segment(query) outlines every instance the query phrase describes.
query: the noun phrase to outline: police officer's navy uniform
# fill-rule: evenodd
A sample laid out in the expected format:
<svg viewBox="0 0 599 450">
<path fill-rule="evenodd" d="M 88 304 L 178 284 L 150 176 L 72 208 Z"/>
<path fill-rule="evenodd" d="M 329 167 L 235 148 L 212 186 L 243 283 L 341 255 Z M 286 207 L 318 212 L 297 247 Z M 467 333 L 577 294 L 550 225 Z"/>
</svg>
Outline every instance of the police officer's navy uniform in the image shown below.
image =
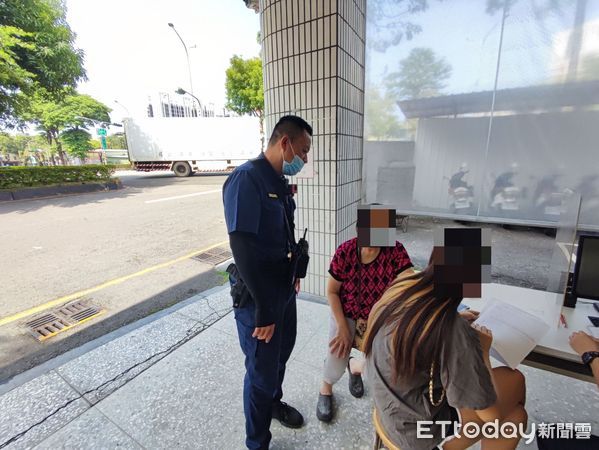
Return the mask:
<svg viewBox="0 0 599 450">
<path fill-rule="evenodd" d="M 263 155 L 238 167 L 229 177 L 222 188 L 226 222 L 234 259 L 240 274 L 252 297 L 245 305 L 235 309 L 235 316 L 241 348 L 245 355 L 244 410 L 246 421 L 246 446 L 251 449 L 266 449 L 272 436 L 269 430 L 272 416 L 271 407 L 282 398 L 282 384 L 285 372 L 285 365 L 294 347 L 296 336 L 296 298 L 294 286 L 295 277 L 289 259 L 293 239 L 295 202 L 289 192 L 286 179 L 277 173 Z M 274 335 L 268 344 L 251 336 L 255 328 L 275 323 Z"/>
</svg>

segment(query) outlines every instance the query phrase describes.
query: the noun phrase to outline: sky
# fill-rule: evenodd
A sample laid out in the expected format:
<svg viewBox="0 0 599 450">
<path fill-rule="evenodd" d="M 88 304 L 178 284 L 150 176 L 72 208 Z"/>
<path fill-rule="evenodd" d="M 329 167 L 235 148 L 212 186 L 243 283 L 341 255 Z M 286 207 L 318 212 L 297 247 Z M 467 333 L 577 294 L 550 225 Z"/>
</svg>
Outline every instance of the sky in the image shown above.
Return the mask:
<svg viewBox="0 0 599 450">
<path fill-rule="evenodd" d="M 412 15 L 409 20 L 421 26 L 423 30 L 409 41 L 405 40 L 384 52 L 371 52 L 367 57 L 368 79 L 375 84 L 381 84 L 384 74 L 398 70 L 400 60 L 406 57 L 413 48 L 424 47 L 433 49 L 436 55 L 450 64 L 452 68 L 451 76 L 446 80 L 445 94 L 483 91 L 493 89 L 501 29 L 501 10 L 492 15 L 486 13 L 486 0 L 448 0 L 440 1 L 430 0 L 428 10 Z M 564 2 L 563 10 L 545 15 L 542 20 L 535 17 L 529 0 L 514 2 L 505 24 L 498 85 L 498 89 L 547 83 L 555 76 L 554 67 L 564 60 L 564 37 L 571 30 L 574 20 L 576 1 Z M 587 2 L 586 22 L 596 22 L 599 17 L 599 1 Z M 589 33 L 583 43 L 583 51 L 589 51 L 596 36 Z M 545 0 L 535 2 L 542 5 Z M 374 3 L 382 0 L 369 0 Z M 398 7 L 404 7 L 401 2 Z"/>
<path fill-rule="evenodd" d="M 67 21 L 76 35 L 76 46 L 85 52 L 85 64 L 88 80 L 79 84 L 79 92 L 91 95 L 113 109 L 111 116 L 112 122 L 120 122 L 124 116 L 145 116 L 149 95 L 156 97 L 161 92 L 172 92 L 179 87 L 189 90 L 188 68 L 183 44 L 167 23 L 171 21 L 189 48 L 189 53 L 194 93 L 202 102 L 215 104 L 216 109 L 225 105 L 225 73 L 231 57 L 236 54 L 246 58 L 259 56 L 260 46 L 255 40 L 260 28 L 258 14 L 247 8 L 242 0 L 104 0 L 100 2 L 89 0 L 67 0 Z"/>
<path fill-rule="evenodd" d="M 213 103 L 217 109 L 225 103 L 225 71 L 232 56 L 238 54 L 246 58 L 259 55 L 260 48 L 255 38 L 260 28 L 258 14 L 247 8 L 242 0 L 105 0 L 99 3 L 88 0 L 66 0 L 68 22 L 77 36 L 75 44 L 85 52 L 85 66 L 89 79 L 79 85 L 80 92 L 90 94 L 113 109 L 112 120 L 117 123 L 125 116 L 145 116 L 149 96 L 155 97 L 161 92 L 173 93 L 179 86 L 189 90 L 188 68 L 183 47 L 176 34 L 167 24 L 172 22 L 187 44 L 189 48 L 194 92 L 204 104 Z M 383 53 L 371 52 L 367 53 L 367 78 L 380 84 L 384 73 L 397 70 L 400 61 L 415 47 L 428 47 L 452 65 L 452 74 L 446 82 L 445 93 L 477 92 L 492 89 L 495 75 L 501 20 L 501 13 L 486 14 L 484 0 L 431 0 L 427 11 L 414 15 L 410 20 L 422 26 L 422 32 Z M 499 83 L 499 88 L 540 84 L 549 80 L 556 57 L 557 42 L 572 26 L 575 2 L 571 2 L 562 13 L 549 15 L 541 21 L 534 19 L 528 0 L 515 3 L 505 27 Z M 599 18 L 599 0 L 587 4 L 586 22 Z"/>
</svg>

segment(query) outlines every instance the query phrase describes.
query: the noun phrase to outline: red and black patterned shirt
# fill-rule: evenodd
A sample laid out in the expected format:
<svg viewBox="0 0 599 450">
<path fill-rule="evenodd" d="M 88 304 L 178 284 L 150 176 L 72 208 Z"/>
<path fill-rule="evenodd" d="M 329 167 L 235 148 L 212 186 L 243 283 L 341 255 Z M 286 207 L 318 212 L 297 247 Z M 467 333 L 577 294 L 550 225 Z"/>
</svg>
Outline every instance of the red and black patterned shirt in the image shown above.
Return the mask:
<svg viewBox="0 0 599 450">
<path fill-rule="evenodd" d="M 339 294 L 343 310 L 345 316 L 354 320 L 359 318 L 367 319 L 372 307 L 381 297 L 391 282 L 404 270 L 413 266 L 409 256 L 403 245 L 397 241 L 395 247 L 382 247 L 379 254 L 374 261 L 364 265 L 360 260 L 356 237 L 340 245 L 336 251 L 330 264 L 329 273 L 333 278 L 342 283 Z"/>
</svg>

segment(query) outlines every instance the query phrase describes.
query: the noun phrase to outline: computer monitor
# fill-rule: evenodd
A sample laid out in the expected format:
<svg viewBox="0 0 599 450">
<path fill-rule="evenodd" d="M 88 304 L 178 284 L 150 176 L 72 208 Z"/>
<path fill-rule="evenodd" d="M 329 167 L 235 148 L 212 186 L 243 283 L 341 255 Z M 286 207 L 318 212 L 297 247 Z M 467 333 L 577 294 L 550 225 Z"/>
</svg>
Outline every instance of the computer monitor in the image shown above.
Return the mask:
<svg viewBox="0 0 599 450">
<path fill-rule="evenodd" d="M 599 300 L 599 236 L 580 235 L 573 278 L 572 293 L 574 297 L 578 297 L 596 300 Z"/>
</svg>

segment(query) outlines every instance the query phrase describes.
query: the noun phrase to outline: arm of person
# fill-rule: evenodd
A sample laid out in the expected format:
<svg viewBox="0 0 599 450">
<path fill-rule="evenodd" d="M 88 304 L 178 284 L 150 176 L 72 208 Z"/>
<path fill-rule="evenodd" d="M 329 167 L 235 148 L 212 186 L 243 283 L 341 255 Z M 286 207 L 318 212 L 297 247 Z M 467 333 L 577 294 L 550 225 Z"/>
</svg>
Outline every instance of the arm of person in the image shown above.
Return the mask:
<svg viewBox="0 0 599 450">
<path fill-rule="evenodd" d="M 592 362 L 591 365 L 591 369 L 596 383 L 599 388 L 599 358 L 595 358 Z"/>
<path fill-rule="evenodd" d="M 466 321 L 471 324 L 478 319 L 478 318 L 480 314 L 479 312 L 474 310 L 467 309 L 459 312 L 459 316 Z"/>
<path fill-rule="evenodd" d="M 337 332 L 335 337 L 330 341 L 329 346 L 332 354 L 336 355 L 337 357 L 342 358 L 348 354 L 351 349 L 352 340 L 343 311 L 339 293 L 340 293 L 342 283 L 331 276 L 330 275 L 327 286 L 327 297 L 332 314 L 337 325 Z"/>
<path fill-rule="evenodd" d="M 257 328 L 273 325 L 275 321 L 275 305 L 271 302 L 277 292 L 273 292 L 273 282 L 270 275 L 268 265 L 260 259 L 261 250 L 258 248 L 256 235 L 244 232 L 234 232 L 230 234 L 230 244 L 233 256 L 243 281 L 247 287 L 254 301 L 256 313 L 255 318 Z"/>
<path fill-rule="evenodd" d="M 276 287 L 270 278 L 266 260 L 263 255 L 263 251 L 257 243 L 257 236 L 259 232 L 262 200 L 257 182 L 248 171 L 236 171 L 228 177 L 223 188 L 223 199 L 226 224 L 229 233 L 231 250 L 242 279 L 255 303 L 255 323 L 256 329 L 253 336 L 269 341 L 274 331 L 274 326 L 276 307 L 274 303 Z"/>
<path fill-rule="evenodd" d="M 471 328 L 467 321 L 458 317 L 454 329 L 451 341 L 450 352 L 446 355 L 445 366 L 447 370 L 441 372 L 442 381 L 445 388 L 448 403 L 455 408 L 470 410 L 482 421 L 487 422 L 500 418 L 500 411 L 497 405 L 497 391 L 489 356 L 489 350 L 492 338 L 488 330 L 475 329 Z"/>
<path fill-rule="evenodd" d="M 491 365 L 489 353 L 492 342 L 492 335 L 490 330 L 485 327 L 480 327 L 476 325 L 472 326 L 477 330 L 480 342 L 481 343 L 482 357 L 491 379 L 495 392 L 498 392 L 497 385 Z M 475 410 L 476 415 L 484 422 L 491 422 L 497 419 L 500 419 L 500 411 L 496 404 L 491 405 L 493 406 L 480 410 Z"/>
<path fill-rule="evenodd" d="M 569 339 L 570 345 L 581 357 L 583 353 L 593 351 L 599 351 L 599 341 L 598 341 L 588 334 L 582 331 L 579 331 L 572 334 Z M 599 386 L 599 358 L 595 358 L 590 365 L 596 384 Z"/>
<path fill-rule="evenodd" d="M 343 310 L 340 295 L 342 286 L 351 272 L 351 253 L 356 251 L 351 241 L 347 241 L 338 247 L 333 256 L 329 269 L 330 276 L 327 286 L 327 297 L 331 310 L 333 316 L 337 326 L 337 332 L 334 338 L 330 341 L 329 346 L 331 353 L 340 358 L 347 356 L 351 349 L 353 337 L 350 332 Z"/>
</svg>

